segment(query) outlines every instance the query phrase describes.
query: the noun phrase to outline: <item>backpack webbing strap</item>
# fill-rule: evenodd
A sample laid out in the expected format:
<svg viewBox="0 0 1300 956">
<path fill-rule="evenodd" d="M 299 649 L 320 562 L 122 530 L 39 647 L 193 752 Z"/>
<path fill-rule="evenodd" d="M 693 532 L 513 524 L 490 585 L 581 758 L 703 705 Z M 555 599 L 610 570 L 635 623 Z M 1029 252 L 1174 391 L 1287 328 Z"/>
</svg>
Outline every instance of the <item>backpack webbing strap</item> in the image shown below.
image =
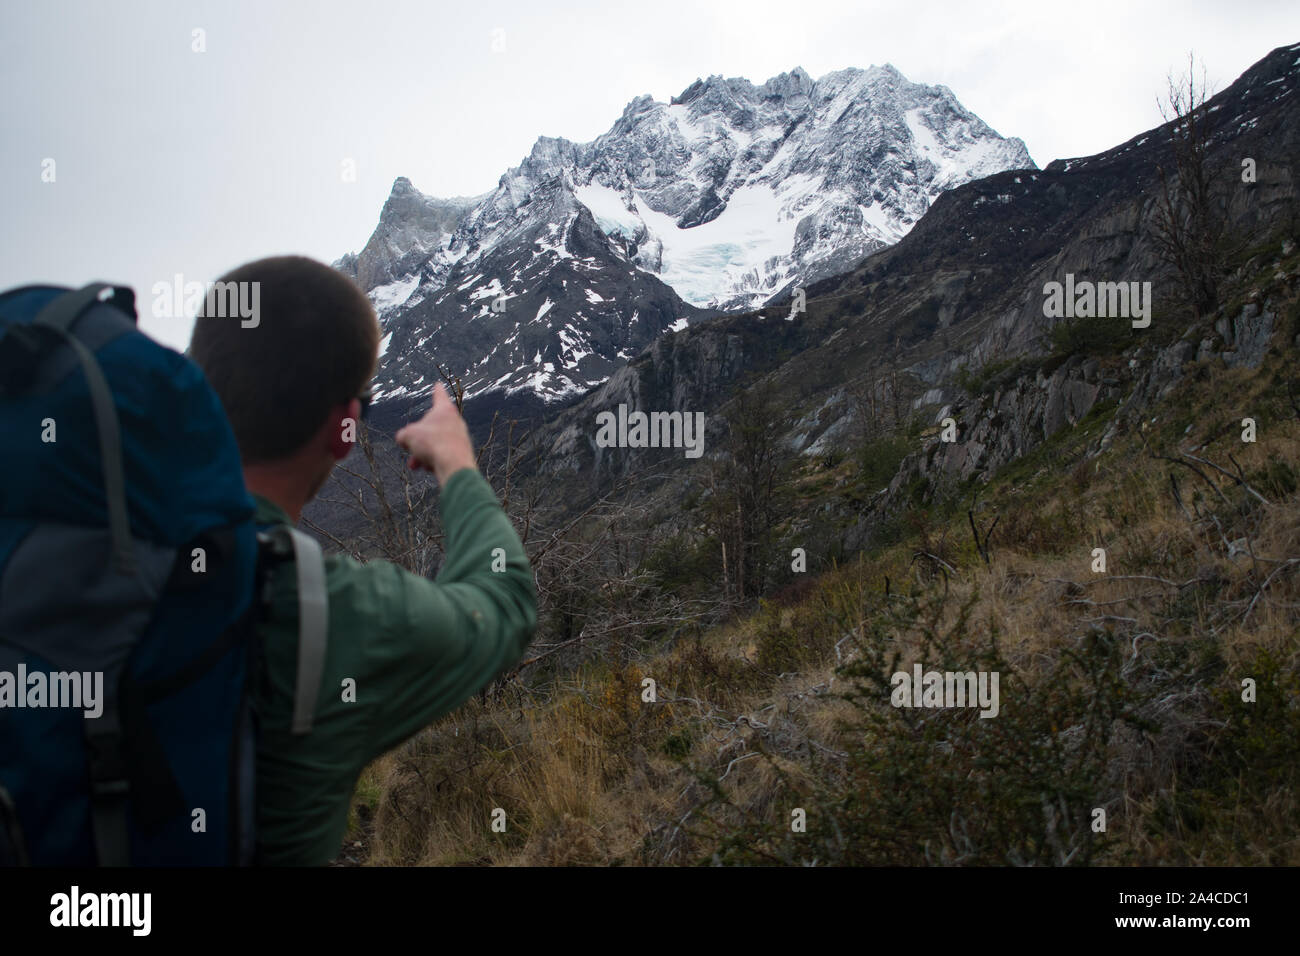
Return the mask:
<svg viewBox="0 0 1300 956">
<path fill-rule="evenodd" d="M 115 708 L 106 708 L 100 718 L 84 720 L 88 765 L 90 775 L 92 828 L 98 865 L 105 867 L 124 867 L 130 865 L 130 843 L 127 814 L 127 799 L 130 791 L 120 726 Z"/>
<path fill-rule="evenodd" d="M 136 571 L 126 502 L 119 420 L 111 391 L 95 356 L 71 331 L 71 327 L 82 313 L 100 300 L 106 290 L 114 290 L 113 286 L 97 283 L 61 296 L 41 310 L 33 322 L 54 330 L 67 342 L 82 366 L 90 393 L 99 441 L 109 526 L 112 543 L 110 567 L 122 574 L 131 575 Z"/>
<path fill-rule="evenodd" d="M 279 525 L 268 532 L 282 546 L 287 543 L 292 548 L 296 569 L 299 612 L 298 662 L 291 732 L 296 735 L 308 734 L 312 726 L 324 670 L 328 625 L 328 602 L 323 555 L 319 544 L 309 536 L 287 525 Z"/>
<path fill-rule="evenodd" d="M 124 312 L 134 314 L 134 293 L 128 288 L 96 281 L 74 291 L 64 293 L 43 308 L 34 321 L 69 332 L 80 315 L 97 302 L 111 302 Z"/>
</svg>

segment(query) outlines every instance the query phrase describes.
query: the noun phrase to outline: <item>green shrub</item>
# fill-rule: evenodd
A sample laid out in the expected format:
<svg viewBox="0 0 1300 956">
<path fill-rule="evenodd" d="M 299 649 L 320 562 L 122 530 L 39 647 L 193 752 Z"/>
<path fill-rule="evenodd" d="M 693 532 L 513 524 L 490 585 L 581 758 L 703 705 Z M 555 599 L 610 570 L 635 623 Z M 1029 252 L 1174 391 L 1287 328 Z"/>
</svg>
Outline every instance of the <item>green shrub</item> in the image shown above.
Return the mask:
<svg viewBox="0 0 1300 956">
<path fill-rule="evenodd" d="M 974 371 L 966 368 L 960 369 L 955 378 L 956 383 L 973 397 L 992 392 L 1034 371 L 1040 365 L 1040 360 L 1032 358 L 1021 359 L 1009 358 L 988 363 Z"/>
<path fill-rule="evenodd" d="M 859 479 L 866 489 L 875 491 L 886 486 L 893 478 L 906 455 L 917 448 L 915 443 L 902 435 L 888 435 L 869 441 L 858 451 Z"/>
<path fill-rule="evenodd" d="M 1068 357 L 1076 355 L 1095 357 L 1117 354 L 1134 345 L 1144 344 L 1145 340 L 1137 338 L 1144 330 L 1133 330 L 1130 320 L 1121 318 L 1075 318 L 1059 322 L 1050 329 L 1049 338 L 1054 351 L 1058 357 Z"/>
<path fill-rule="evenodd" d="M 797 629 L 793 625 L 791 612 L 762 601 L 760 617 L 757 622 L 757 666 L 760 671 L 773 675 L 796 670 L 805 656 L 805 648 Z"/>
<path fill-rule="evenodd" d="M 715 541 L 680 533 L 668 538 L 661 544 L 642 562 L 641 569 L 654 576 L 660 586 L 668 590 L 688 592 L 698 587 L 702 581 L 711 581 L 716 577 L 720 563 L 719 547 Z"/>
<path fill-rule="evenodd" d="M 1276 455 L 1272 455 L 1264 467 L 1252 473 L 1249 477 L 1250 483 L 1264 494 L 1277 499 L 1291 495 L 1298 489 L 1297 470 L 1288 462 Z"/>
</svg>

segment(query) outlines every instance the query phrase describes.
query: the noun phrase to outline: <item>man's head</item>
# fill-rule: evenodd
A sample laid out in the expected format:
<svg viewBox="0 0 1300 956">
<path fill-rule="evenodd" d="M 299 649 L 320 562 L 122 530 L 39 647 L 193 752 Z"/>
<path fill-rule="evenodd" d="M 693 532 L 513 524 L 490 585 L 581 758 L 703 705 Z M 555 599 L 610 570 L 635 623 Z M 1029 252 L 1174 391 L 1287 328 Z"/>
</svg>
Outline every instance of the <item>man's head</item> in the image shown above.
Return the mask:
<svg viewBox="0 0 1300 956">
<path fill-rule="evenodd" d="M 374 373 L 380 332 L 370 301 L 352 281 L 325 265 L 301 256 L 266 258 L 237 268 L 217 280 L 226 283 L 257 283 L 259 313 L 252 322 L 200 312 L 191 338 L 190 355 L 203 370 L 222 402 L 237 439 L 251 489 L 279 499 L 254 484 L 254 473 L 270 489 L 301 488 L 306 501 L 320 488 L 336 461 L 346 455 L 351 446 L 344 425 L 360 416 L 360 397 Z"/>
</svg>

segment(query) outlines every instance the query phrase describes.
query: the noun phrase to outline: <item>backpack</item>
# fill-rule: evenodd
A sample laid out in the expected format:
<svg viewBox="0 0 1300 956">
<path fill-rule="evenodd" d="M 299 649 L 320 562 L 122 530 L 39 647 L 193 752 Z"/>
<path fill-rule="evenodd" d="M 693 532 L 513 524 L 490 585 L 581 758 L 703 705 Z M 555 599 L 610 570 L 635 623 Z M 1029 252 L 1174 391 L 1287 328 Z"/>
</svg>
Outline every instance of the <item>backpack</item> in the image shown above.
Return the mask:
<svg viewBox="0 0 1300 956">
<path fill-rule="evenodd" d="M 133 291 L 128 288 L 94 284 L 77 291 L 30 285 L 0 294 L 0 434 L 5 456 L 0 476 L 0 865 L 230 865 L 255 863 L 254 805 L 256 722 L 250 691 L 257 660 L 256 630 L 273 567 L 294 560 L 299 586 L 299 661 L 292 731 L 308 732 L 323 669 L 327 615 L 322 554 L 316 541 L 288 526 L 256 527 L 233 432 L 215 393 L 196 364 L 137 330 Z"/>
</svg>

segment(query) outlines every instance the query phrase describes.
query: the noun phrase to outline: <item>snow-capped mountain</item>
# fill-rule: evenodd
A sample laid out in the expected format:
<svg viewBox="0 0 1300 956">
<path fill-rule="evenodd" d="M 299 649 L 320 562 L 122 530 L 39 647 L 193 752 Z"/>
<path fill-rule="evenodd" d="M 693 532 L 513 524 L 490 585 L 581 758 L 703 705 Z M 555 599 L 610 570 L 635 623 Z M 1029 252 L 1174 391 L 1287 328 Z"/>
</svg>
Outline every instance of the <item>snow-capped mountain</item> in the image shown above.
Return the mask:
<svg viewBox="0 0 1300 956">
<path fill-rule="evenodd" d="M 901 239 L 942 191 L 1009 168 L 1036 168 L 1021 139 L 1001 137 L 959 103 L 947 87 L 915 84 L 887 66 L 837 71 L 815 81 L 800 68 L 756 86 L 743 78 L 698 80 L 667 104 L 645 95 L 631 102 L 609 131 L 586 145 L 542 136 L 522 163 L 502 176 L 496 190 L 475 200 L 437 200 L 422 196 L 404 179 L 397 180 L 376 232 L 361 254 L 336 264 L 359 280 L 379 309 L 386 336 L 378 384 L 382 396 L 423 393 L 437 380 L 436 362 L 462 378 L 470 393 L 528 390 L 548 401 L 590 389 L 662 333 L 713 309 L 753 308 L 788 288 L 848 270 L 870 252 Z"/>
</svg>

